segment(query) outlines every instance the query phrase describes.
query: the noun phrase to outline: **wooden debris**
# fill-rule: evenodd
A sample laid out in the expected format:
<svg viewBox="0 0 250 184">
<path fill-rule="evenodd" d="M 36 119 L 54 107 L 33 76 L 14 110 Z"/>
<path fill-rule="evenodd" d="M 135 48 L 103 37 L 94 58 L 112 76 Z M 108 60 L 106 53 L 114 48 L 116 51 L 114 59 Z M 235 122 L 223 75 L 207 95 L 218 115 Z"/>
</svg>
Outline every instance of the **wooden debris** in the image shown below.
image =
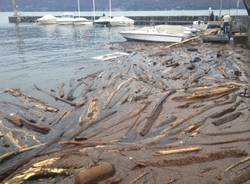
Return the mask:
<svg viewBox="0 0 250 184">
<path fill-rule="evenodd" d="M 93 121 L 87 123 L 83 126 L 78 129 L 77 130 L 71 137 L 70 135 L 70 139 L 73 139 L 78 136 L 85 130 L 86 130 L 91 127 L 100 122 L 104 120 L 117 112 L 118 111 L 110 111 L 106 113 L 105 114 L 98 118 Z"/>
<path fill-rule="evenodd" d="M 207 90 L 203 90 L 195 92 L 188 96 L 184 96 L 174 97 L 173 100 L 178 101 L 183 101 L 196 100 L 200 99 L 213 97 L 215 96 L 226 95 L 236 91 L 240 89 L 240 86 L 235 84 L 226 84 L 228 85 L 223 85 L 214 87 Z"/>
<path fill-rule="evenodd" d="M 61 141 L 63 142 L 59 142 L 59 144 L 66 145 L 81 145 L 81 147 L 94 147 L 102 145 L 106 145 L 111 144 L 111 142 L 95 141 Z"/>
<path fill-rule="evenodd" d="M 209 162 L 217 160 L 219 160 L 227 158 L 236 158 L 246 156 L 248 155 L 248 153 L 244 151 L 235 149 L 236 150 L 226 150 L 215 152 L 210 153 L 203 155 L 194 156 L 190 156 L 182 158 L 174 159 L 166 159 L 156 160 L 142 161 L 140 160 L 139 162 L 144 164 L 144 165 L 156 167 L 162 167 L 179 166 L 183 166 L 198 163 Z"/>
<path fill-rule="evenodd" d="M 111 101 L 114 96 L 125 86 L 133 80 L 133 78 L 131 78 L 127 79 L 126 81 L 124 81 L 117 86 L 116 90 L 111 93 L 108 97 L 106 101 L 105 107 L 107 108 Z"/>
<path fill-rule="evenodd" d="M 60 98 L 56 96 L 55 95 L 48 92 L 42 89 L 35 85 L 34 84 L 34 88 L 39 91 L 44 93 L 45 94 L 46 94 L 51 97 L 55 99 L 56 101 L 60 101 L 70 105 L 72 106 L 76 106 L 76 104 L 62 98 Z"/>
<path fill-rule="evenodd" d="M 71 89 L 67 95 L 66 99 L 70 101 L 73 101 L 75 99 L 74 94 L 77 89 L 78 88 L 83 84 L 87 85 L 89 84 L 85 84 L 87 83 L 83 80 L 79 82 L 76 86 Z"/>
<path fill-rule="evenodd" d="M 180 42 L 171 44 L 172 45 L 168 45 L 167 47 L 164 48 L 167 49 L 177 46 L 187 43 L 198 40 L 200 37 L 201 36 L 197 36 L 195 37 L 191 37 L 193 38 L 186 39 Z"/>
<path fill-rule="evenodd" d="M 141 137 L 142 136 L 145 136 L 150 130 L 153 125 L 153 124 L 160 114 L 162 110 L 164 102 L 166 101 L 168 97 L 176 92 L 175 90 L 172 90 L 170 91 L 162 97 L 158 103 L 157 103 L 151 113 L 146 119 L 146 120 L 145 124 L 143 128 L 140 132 Z"/>
<path fill-rule="evenodd" d="M 250 138 L 248 137 L 244 138 L 235 139 L 226 141 L 211 142 L 209 143 L 198 143 L 201 145 L 214 145 L 227 144 L 239 142 L 243 142 L 250 141 Z"/>
<path fill-rule="evenodd" d="M 40 124 L 35 124 L 31 122 L 30 122 L 27 120 L 22 118 L 21 120 L 23 125 L 24 126 L 28 128 L 33 130 L 34 131 L 44 134 L 48 134 L 50 130 L 51 129 L 47 126 L 41 124 L 39 125 Z"/>
<path fill-rule="evenodd" d="M 64 92 L 64 88 L 65 84 L 63 83 L 62 83 L 59 88 L 58 94 L 60 98 L 64 98 L 65 94 Z"/>
<path fill-rule="evenodd" d="M 248 165 L 248 167 L 233 175 L 234 174 L 229 174 L 229 172 L 227 176 L 226 174 L 226 177 L 224 181 L 226 181 L 223 183 L 230 184 L 242 184 L 248 182 L 250 179 L 250 168 Z"/>
<path fill-rule="evenodd" d="M 222 136 L 231 135 L 238 134 L 249 133 L 250 131 L 250 130 L 243 130 L 241 131 L 237 131 L 223 132 L 211 133 L 207 133 L 204 135 L 209 136 Z"/>
<path fill-rule="evenodd" d="M 244 113 L 240 112 L 237 112 L 232 114 L 231 114 L 220 119 L 213 121 L 212 124 L 216 126 L 219 126 L 232 121 L 236 119 Z"/>
<path fill-rule="evenodd" d="M 38 179 L 41 178 L 47 178 L 52 176 L 61 175 L 69 175 L 66 169 L 58 168 L 50 168 L 48 167 L 61 158 L 55 157 L 55 158 L 51 158 L 46 160 L 41 161 L 32 165 L 28 170 L 24 171 L 10 179 L 4 182 L 4 183 L 9 184 L 20 184 L 27 183 L 25 182 L 34 178 Z"/>
<path fill-rule="evenodd" d="M 145 172 L 141 174 L 128 183 L 129 184 L 135 184 L 136 183 L 141 179 L 148 174 L 150 173 L 147 172 Z"/>
<path fill-rule="evenodd" d="M 34 131 L 44 134 L 47 134 L 50 130 L 50 128 L 46 126 L 37 124 L 34 123 L 29 121 L 22 117 L 17 115 L 13 115 L 11 116 L 3 114 L 5 113 L 0 112 L 0 115 L 4 115 L 4 118 L 13 124 L 19 127 L 25 126 L 26 127 L 33 130 Z"/>
<path fill-rule="evenodd" d="M 50 125 L 54 126 L 60 122 L 62 120 L 68 116 L 69 116 L 69 114 L 73 111 L 67 111 L 63 112 L 55 121 L 49 123 Z"/>
<path fill-rule="evenodd" d="M 91 120 L 96 118 L 99 112 L 98 100 L 97 98 L 94 98 L 90 101 L 89 106 L 85 117 L 85 113 L 79 117 L 79 124 L 81 125 L 85 123 L 86 122 L 91 121 Z"/>
<path fill-rule="evenodd" d="M 22 119 L 22 118 L 16 115 L 6 115 L 5 113 L 1 112 L 0 113 L 0 117 L 1 115 L 4 119 L 9 120 L 7 121 L 18 127 L 22 127 L 23 126 Z"/>
<path fill-rule="evenodd" d="M 197 152 L 201 150 L 203 148 L 199 147 L 189 147 L 185 148 L 179 148 L 175 149 L 163 150 L 157 151 L 156 153 L 161 155 L 165 155 L 178 154 L 193 152 Z"/>
<path fill-rule="evenodd" d="M 24 94 L 19 90 L 21 89 L 17 89 L 11 88 L 10 89 L 6 89 L 4 92 L 13 95 L 11 96 L 20 97 L 24 102 L 27 101 L 31 104 L 29 105 L 31 105 L 35 107 L 44 111 L 53 112 L 58 112 L 59 110 L 58 108 L 54 107 L 51 106 L 40 100 L 30 96 L 28 96 Z"/>
<path fill-rule="evenodd" d="M 211 115 L 210 117 L 213 118 L 218 118 L 224 116 L 224 115 L 235 111 L 237 108 L 242 102 L 242 100 L 241 100 L 234 105 L 230 107 L 219 112 L 217 112 Z"/>
<path fill-rule="evenodd" d="M 17 139 L 15 133 L 14 135 L 13 131 L 9 131 L 6 135 L 5 133 L 5 138 L 17 148 L 20 149 L 26 145 L 21 144 L 20 140 Z"/>
<path fill-rule="evenodd" d="M 38 144 L 40 145 L 35 145 L 30 147 L 24 148 L 19 149 L 18 151 L 14 151 L 6 153 L 0 156 L 0 163 L 1 163 L 15 156 L 24 152 L 26 152 L 42 146 L 45 144 Z"/>
<path fill-rule="evenodd" d="M 75 184 L 92 184 L 106 179 L 113 176 L 115 173 L 115 169 L 113 165 L 109 163 L 102 163 L 97 166 L 93 167 L 89 169 L 84 169 L 86 170 L 80 171 L 80 172 L 75 178 Z"/>
<path fill-rule="evenodd" d="M 239 161 L 239 162 L 236 163 L 231 165 L 225 169 L 225 173 L 226 172 L 244 163 L 250 161 L 250 157 L 249 156 L 245 158 L 244 159 Z"/>
<path fill-rule="evenodd" d="M 11 105 L 19 108 L 24 110 L 28 110 L 30 109 L 26 106 L 22 104 L 23 105 L 12 102 L 4 101 L 0 101 L 0 103 L 4 104 L 5 105 Z"/>
</svg>

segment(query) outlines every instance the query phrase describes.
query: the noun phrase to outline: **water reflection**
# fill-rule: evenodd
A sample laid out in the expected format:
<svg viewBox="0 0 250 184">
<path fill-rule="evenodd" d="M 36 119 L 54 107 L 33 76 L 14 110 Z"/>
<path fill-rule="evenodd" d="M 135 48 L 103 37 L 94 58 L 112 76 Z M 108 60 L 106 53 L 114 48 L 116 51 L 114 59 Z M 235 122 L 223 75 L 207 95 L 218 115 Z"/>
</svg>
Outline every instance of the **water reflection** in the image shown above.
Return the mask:
<svg viewBox="0 0 250 184">
<path fill-rule="evenodd" d="M 17 40 L 16 42 L 17 50 L 20 55 L 24 56 L 24 49 L 25 45 L 24 47 L 24 42 L 21 32 L 19 25 L 20 24 L 15 24 L 15 31 Z"/>
<path fill-rule="evenodd" d="M 94 60 L 92 57 L 112 52 L 109 49 L 109 43 L 112 42 L 125 41 L 119 34 L 122 28 L 103 28 L 91 26 L 71 26 L 51 25 L 45 26 L 34 24 L 22 24 L 16 25 L 10 24 L 4 27 L 0 27 L 0 89 L 4 87 L 16 87 L 32 89 L 32 85 L 35 83 L 45 87 L 53 86 L 60 81 L 67 81 L 70 77 L 74 78 L 75 73 L 81 68 L 87 68 L 76 74 L 82 75 L 82 72 L 90 72 L 105 66 L 105 63 Z"/>
</svg>

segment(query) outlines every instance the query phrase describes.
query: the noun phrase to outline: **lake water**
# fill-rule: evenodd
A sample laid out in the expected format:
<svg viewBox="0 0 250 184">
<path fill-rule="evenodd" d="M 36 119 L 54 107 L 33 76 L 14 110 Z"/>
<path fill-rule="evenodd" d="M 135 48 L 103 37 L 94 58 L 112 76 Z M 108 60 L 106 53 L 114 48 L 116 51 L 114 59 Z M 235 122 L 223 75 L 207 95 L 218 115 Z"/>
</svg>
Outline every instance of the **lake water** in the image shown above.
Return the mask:
<svg viewBox="0 0 250 184">
<path fill-rule="evenodd" d="M 89 26 L 59 26 L 55 25 L 49 26 L 43 26 L 35 24 L 21 24 L 17 25 L 8 23 L 8 16 L 13 14 L 10 12 L 0 12 L 0 90 L 7 87 L 19 87 L 28 90 L 32 89 L 33 83 L 48 89 L 54 88 L 57 83 L 70 81 L 69 80 L 101 68 L 109 67 L 107 63 L 106 63 L 92 59 L 92 57 L 112 52 L 109 48 L 109 43 L 114 42 L 121 42 L 125 41 L 119 33 L 119 31 L 132 28 L 101 28 Z M 205 15 L 209 12 L 206 10 L 200 11 L 170 11 L 148 12 L 113 12 L 113 15 L 188 15 Z M 47 14 L 47 12 L 22 12 L 22 15 L 42 15 Z M 246 15 L 246 10 L 239 10 L 237 14 Z M 82 12 L 81 15 L 92 15 L 92 12 Z M 62 15 L 62 12 L 50 12 L 51 14 L 58 15 Z M 231 14 L 236 13 L 236 10 L 230 10 Z M 97 15 L 102 15 L 103 12 L 97 12 Z M 228 13 L 229 10 L 224 10 L 223 13 Z M 217 10 L 214 14 L 218 14 Z"/>
<path fill-rule="evenodd" d="M 118 32 L 126 28 L 111 28 L 113 29 L 88 26 L 56 26 L 58 25 L 45 26 L 34 24 L 21 24 L 17 25 L 7 23 L 5 20 L 0 22 L 0 90 L 9 87 L 19 87 L 28 90 L 32 90 L 33 83 L 39 85 L 47 89 L 53 88 L 62 81 L 67 83 L 70 79 L 79 77 L 98 69 L 108 67 L 108 64 L 103 62 L 92 59 L 92 57 L 112 52 L 109 48 L 109 43 L 114 42 L 121 42 L 125 41 Z M 3 18 L 2 13 L 0 13 L 1 20 Z"/>
</svg>

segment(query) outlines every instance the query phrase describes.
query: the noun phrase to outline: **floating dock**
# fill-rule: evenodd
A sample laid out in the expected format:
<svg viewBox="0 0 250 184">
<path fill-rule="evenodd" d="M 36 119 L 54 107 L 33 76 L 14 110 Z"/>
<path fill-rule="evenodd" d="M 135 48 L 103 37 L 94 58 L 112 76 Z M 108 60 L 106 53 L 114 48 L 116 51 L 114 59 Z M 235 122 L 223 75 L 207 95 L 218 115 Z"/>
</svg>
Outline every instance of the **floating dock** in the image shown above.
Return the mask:
<svg viewBox="0 0 250 184">
<path fill-rule="evenodd" d="M 205 22 L 209 20 L 209 17 L 207 16 L 128 16 L 128 18 L 130 18 L 134 20 L 135 21 L 135 25 L 157 25 L 162 24 L 181 25 L 189 25 L 193 23 L 193 21 L 201 20 L 205 21 Z M 36 21 L 37 19 L 41 17 L 42 16 L 11 16 L 13 17 L 9 17 L 9 22 L 12 23 L 32 23 Z M 93 20 L 93 17 L 91 16 L 86 16 L 84 17 L 90 20 Z M 239 16 L 236 18 L 244 19 L 248 16 Z M 97 20 L 100 17 L 96 17 Z"/>
</svg>

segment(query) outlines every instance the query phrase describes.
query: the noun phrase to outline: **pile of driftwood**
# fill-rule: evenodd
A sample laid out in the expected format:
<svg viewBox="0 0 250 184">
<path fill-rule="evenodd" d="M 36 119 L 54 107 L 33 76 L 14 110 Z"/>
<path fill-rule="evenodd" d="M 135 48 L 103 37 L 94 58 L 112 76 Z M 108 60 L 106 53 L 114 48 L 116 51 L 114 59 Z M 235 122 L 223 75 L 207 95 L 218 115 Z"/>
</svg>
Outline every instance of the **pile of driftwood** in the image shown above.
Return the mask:
<svg viewBox="0 0 250 184">
<path fill-rule="evenodd" d="M 201 183 L 201 176 L 206 184 L 209 181 L 214 182 L 225 181 L 229 183 L 239 183 L 249 180 L 249 147 L 250 139 L 249 116 L 248 79 L 244 67 L 247 51 L 241 48 L 235 49 L 218 45 L 201 44 L 197 42 L 180 47 L 169 48 L 162 45 L 156 49 L 145 44 L 124 45 L 114 44 L 112 47 L 132 54 L 118 59 L 106 61 L 110 68 L 92 73 L 70 81 L 68 85 L 64 83 L 58 85 L 57 89 L 44 89 L 39 86 L 35 85 L 31 96 L 20 89 L 10 88 L 1 90 L 1 99 L 9 99 L 0 101 L 1 110 L 0 115 L 0 165 L 0 179 L 5 183 L 23 183 L 36 180 L 42 183 L 55 183 L 59 182 L 80 184 L 101 182 L 110 184 L 119 183 L 184 183 L 190 181 L 194 183 Z M 243 167 L 245 172 L 239 172 Z"/>
</svg>

